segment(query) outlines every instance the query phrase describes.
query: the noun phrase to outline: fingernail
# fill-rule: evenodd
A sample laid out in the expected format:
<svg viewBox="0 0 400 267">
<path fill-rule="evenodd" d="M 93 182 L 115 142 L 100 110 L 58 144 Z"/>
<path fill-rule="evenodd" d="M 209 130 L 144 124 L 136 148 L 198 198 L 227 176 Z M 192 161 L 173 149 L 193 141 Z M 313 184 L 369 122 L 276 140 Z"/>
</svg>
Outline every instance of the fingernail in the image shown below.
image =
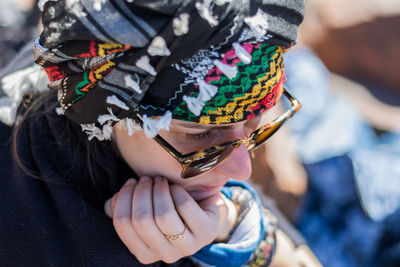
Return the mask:
<svg viewBox="0 0 400 267">
<path fill-rule="evenodd" d="M 154 178 L 155 182 L 160 183 L 164 181 L 164 179 L 162 177 L 158 176 Z"/>
<path fill-rule="evenodd" d="M 125 186 L 136 184 L 137 182 L 135 179 L 131 178 L 129 179 L 128 179 L 124 185 Z"/>
<path fill-rule="evenodd" d="M 104 210 L 107 216 L 111 218 L 112 218 L 111 204 L 112 198 L 111 198 L 107 200 L 104 205 Z"/>
<path fill-rule="evenodd" d="M 150 180 L 151 179 L 147 176 L 143 176 L 140 178 L 140 182 L 149 182 Z"/>
</svg>

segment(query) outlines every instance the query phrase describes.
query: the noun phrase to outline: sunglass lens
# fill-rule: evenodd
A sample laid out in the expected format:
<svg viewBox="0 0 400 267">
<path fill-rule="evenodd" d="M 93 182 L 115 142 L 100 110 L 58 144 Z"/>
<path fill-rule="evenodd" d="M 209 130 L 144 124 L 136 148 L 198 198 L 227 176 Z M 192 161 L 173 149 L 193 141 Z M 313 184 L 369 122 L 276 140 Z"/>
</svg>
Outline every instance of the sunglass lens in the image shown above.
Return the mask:
<svg viewBox="0 0 400 267">
<path fill-rule="evenodd" d="M 212 154 L 210 154 L 203 158 L 192 162 L 183 169 L 181 175 L 182 178 L 188 178 L 196 176 L 208 171 L 214 168 L 223 162 L 231 153 L 234 149 L 234 145 L 221 151 L 218 151 Z"/>
</svg>

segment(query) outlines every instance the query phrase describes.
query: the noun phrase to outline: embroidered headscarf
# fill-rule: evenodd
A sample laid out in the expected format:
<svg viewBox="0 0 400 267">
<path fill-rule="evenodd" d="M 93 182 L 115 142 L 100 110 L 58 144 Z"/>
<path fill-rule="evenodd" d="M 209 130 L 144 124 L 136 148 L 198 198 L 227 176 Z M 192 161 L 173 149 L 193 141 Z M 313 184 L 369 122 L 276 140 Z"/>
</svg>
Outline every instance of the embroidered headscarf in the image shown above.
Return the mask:
<svg viewBox="0 0 400 267">
<path fill-rule="evenodd" d="M 50 80 L 49 87 L 59 91 L 60 112 L 81 125 L 90 138 L 96 137 L 101 140 L 110 138 L 112 125 L 120 120 L 132 135 L 137 126 L 132 119 L 138 114 L 144 119 L 143 128 L 147 136 L 154 137 L 160 129 L 167 129 L 172 118 L 206 124 L 216 124 L 233 123 L 252 118 L 275 104 L 281 95 L 284 74 L 282 53 L 296 41 L 297 27 L 303 19 L 304 2 L 300 0 L 283 1 L 209 0 L 192 1 L 124 0 L 69 0 L 65 1 L 40 1 L 44 31 L 35 42 L 35 62 L 43 67 Z"/>
</svg>

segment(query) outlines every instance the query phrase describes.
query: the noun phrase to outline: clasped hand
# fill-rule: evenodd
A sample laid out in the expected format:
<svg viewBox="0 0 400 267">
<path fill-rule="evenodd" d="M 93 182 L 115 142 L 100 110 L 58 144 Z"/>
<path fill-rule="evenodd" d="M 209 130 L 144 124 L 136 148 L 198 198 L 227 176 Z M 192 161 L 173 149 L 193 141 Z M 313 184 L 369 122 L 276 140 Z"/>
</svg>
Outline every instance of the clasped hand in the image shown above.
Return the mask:
<svg viewBox="0 0 400 267">
<path fill-rule="evenodd" d="M 130 178 L 121 189 L 121 190 L 105 203 L 105 212 L 112 218 L 115 230 L 122 241 L 141 263 L 147 264 L 162 260 L 167 263 L 172 263 L 183 257 L 192 255 L 205 246 L 216 240 L 224 239 L 234 223 L 226 219 L 233 216 L 228 216 L 227 200 L 223 198 L 221 192 L 197 203 L 180 185 L 169 185 L 167 180 L 160 177 L 152 178 L 145 176 L 138 181 Z M 176 240 L 168 239 L 165 235 L 178 236 Z"/>
</svg>

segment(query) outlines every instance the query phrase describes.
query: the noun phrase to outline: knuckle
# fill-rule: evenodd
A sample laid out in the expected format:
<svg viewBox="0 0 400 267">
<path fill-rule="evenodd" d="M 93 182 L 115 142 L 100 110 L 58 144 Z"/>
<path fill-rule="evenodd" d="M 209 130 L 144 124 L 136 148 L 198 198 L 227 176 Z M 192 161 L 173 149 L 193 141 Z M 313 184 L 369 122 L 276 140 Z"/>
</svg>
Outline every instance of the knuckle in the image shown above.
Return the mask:
<svg viewBox="0 0 400 267">
<path fill-rule="evenodd" d="M 114 216 L 113 222 L 114 228 L 115 228 L 117 232 L 121 232 L 125 231 L 126 227 L 130 225 L 131 223 L 130 218 L 129 218 L 126 216 L 116 216 L 115 218 Z"/>
<path fill-rule="evenodd" d="M 190 244 L 186 245 L 183 249 L 182 254 L 183 252 L 183 256 L 189 256 L 194 254 L 204 246 L 202 244 L 198 244 L 197 246 L 194 244 Z"/>
<path fill-rule="evenodd" d="M 146 257 L 143 255 L 138 254 L 140 255 L 135 255 L 138 261 L 143 264 L 150 264 L 156 262 L 157 260 L 152 257 Z"/>
<path fill-rule="evenodd" d="M 138 227 L 141 228 L 145 229 L 148 228 L 149 224 L 153 222 L 153 216 L 150 212 L 142 211 L 137 211 L 135 212 L 134 212 L 132 220 L 133 224 Z"/>
<path fill-rule="evenodd" d="M 155 219 L 158 225 L 167 225 L 171 220 L 176 213 L 175 211 L 170 209 L 171 210 L 163 210 L 158 212 L 157 211 L 155 215 Z"/>
<path fill-rule="evenodd" d="M 179 260 L 181 258 L 176 255 L 166 255 L 162 258 L 162 262 L 163 261 L 169 264 L 173 263 Z"/>
<path fill-rule="evenodd" d="M 192 203 L 189 198 L 185 197 L 181 197 L 183 198 L 180 198 L 178 203 L 176 203 L 177 208 L 184 210 L 187 209 L 191 208 Z"/>
<path fill-rule="evenodd" d="M 214 241 L 217 236 L 217 233 L 213 234 L 215 233 L 213 233 L 208 232 L 203 235 L 202 236 L 201 240 L 204 246 L 209 244 Z"/>
</svg>

